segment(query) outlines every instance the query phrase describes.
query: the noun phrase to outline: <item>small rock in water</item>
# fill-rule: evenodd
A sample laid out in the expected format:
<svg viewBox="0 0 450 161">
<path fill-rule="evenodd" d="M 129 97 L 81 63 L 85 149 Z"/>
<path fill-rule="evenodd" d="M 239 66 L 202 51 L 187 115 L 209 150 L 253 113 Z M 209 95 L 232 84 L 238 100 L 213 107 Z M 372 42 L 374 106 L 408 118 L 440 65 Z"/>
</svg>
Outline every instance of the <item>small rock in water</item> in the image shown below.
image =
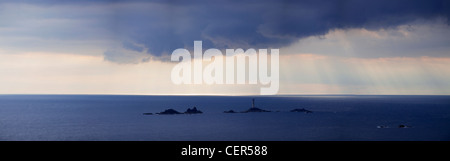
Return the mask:
<svg viewBox="0 0 450 161">
<path fill-rule="evenodd" d="M 230 110 L 228 111 L 224 111 L 224 113 L 238 113 L 233 110 Z"/>
<path fill-rule="evenodd" d="M 401 124 L 397 127 L 400 128 L 410 128 L 411 126 L 406 125 L 402 124 Z"/>
<path fill-rule="evenodd" d="M 301 112 L 308 113 L 312 113 L 312 111 L 304 109 L 305 108 L 300 109 L 294 109 L 289 112 Z"/>
</svg>

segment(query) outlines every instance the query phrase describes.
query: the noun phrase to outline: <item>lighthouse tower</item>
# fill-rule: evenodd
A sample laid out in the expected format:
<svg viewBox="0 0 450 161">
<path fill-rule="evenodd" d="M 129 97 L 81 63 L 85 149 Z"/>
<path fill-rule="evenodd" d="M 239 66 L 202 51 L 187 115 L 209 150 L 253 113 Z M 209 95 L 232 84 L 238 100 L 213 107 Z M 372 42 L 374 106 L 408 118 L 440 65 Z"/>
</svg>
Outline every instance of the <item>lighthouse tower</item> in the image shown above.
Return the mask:
<svg viewBox="0 0 450 161">
<path fill-rule="evenodd" d="M 253 97 L 252 102 L 252 107 L 245 111 L 243 111 L 243 113 L 252 112 L 271 112 L 269 111 L 257 108 L 255 105 L 255 100 Z"/>
<path fill-rule="evenodd" d="M 252 102 L 252 108 L 255 108 L 255 102 L 254 104 L 255 100 L 253 97 Z"/>
</svg>

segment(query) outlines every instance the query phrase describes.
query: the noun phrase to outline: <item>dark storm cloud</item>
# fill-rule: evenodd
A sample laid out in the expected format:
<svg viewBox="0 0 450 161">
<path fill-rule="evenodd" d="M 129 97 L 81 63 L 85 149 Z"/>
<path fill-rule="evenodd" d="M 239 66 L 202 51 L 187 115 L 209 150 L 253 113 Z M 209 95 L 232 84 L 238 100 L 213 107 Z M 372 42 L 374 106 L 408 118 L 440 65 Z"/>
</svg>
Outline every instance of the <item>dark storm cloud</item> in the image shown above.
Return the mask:
<svg viewBox="0 0 450 161">
<path fill-rule="evenodd" d="M 92 18 L 100 19 L 108 27 L 104 29 L 112 32 L 123 42 L 123 47 L 135 51 L 143 51 L 144 47 L 151 55 L 158 56 L 169 54 L 176 48 L 192 48 L 194 40 L 203 40 L 203 48 L 279 48 L 288 45 L 297 40 L 305 37 L 325 34 L 331 29 L 365 28 L 371 30 L 393 27 L 407 23 L 417 19 L 427 19 L 442 17 L 448 20 L 450 14 L 449 7 L 449 1 L 441 0 L 375 0 L 371 1 L 359 0 L 325 0 L 321 1 L 313 0 L 285 1 L 276 0 L 262 1 L 184 1 L 180 0 L 158 1 L 142 1 L 138 0 L 130 1 L 67 1 L 39 0 L 26 2 L 42 5 L 67 5 L 88 6 L 92 4 L 102 6 L 109 6 L 100 9 L 107 10 L 110 14 Z"/>
<path fill-rule="evenodd" d="M 278 48 L 288 45 L 296 40 L 309 36 L 326 34 L 331 29 L 361 28 L 374 29 L 394 27 L 420 18 L 427 19 L 438 17 L 449 18 L 449 2 L 438 0 L 413 1 L 409 0 L 381 0 L 373 1 L 351 0 L 331 0 L 329 1 L 219 1 L 197 1 L 193 2 L 179 1 L 159 1 L 150 4 L 158 7 L 144 8 L 122 8 L 123 10 L 118 12 L 115 21 L 118 31 L 124 33 L 123 37 L 144 45 L 148 48 L 148 52 L 156 56 L 165 53 L 169 53 L 179 47 L 193 47 L 193 40 L 202 40 L 205 48 L 213 47 L 220 48 L 235 48 L 239 47 L 246 48 Z"/>
</svg>

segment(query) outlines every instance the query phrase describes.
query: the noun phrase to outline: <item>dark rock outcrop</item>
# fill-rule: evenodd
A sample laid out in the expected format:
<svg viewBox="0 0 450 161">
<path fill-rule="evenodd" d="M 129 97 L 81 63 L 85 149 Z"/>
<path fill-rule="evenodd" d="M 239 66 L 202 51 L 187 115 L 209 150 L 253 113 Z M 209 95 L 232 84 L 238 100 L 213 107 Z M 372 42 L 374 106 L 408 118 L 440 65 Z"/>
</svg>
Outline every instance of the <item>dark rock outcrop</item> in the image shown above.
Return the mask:
<svg viewBox="0 0 450 161">
<path fill-rule="evenodd" d="M 184 113 L 185 114 L 200 114 L 204 112 L 201 111 L 196 109 L 198 108 L 194 107 L 192 109 L 188 108 Z"/>
<path fill-rule="evenodd" d="M 255 112 L 272 112 L 270 111 L 264 110 L 256 107 L 255 104 L 255 99 L 252 99 L 252 107 L 247 110 L 242 112 L 242 113 Z"/>
<path fill-rule="evenodd" d="M 143 113 L 143 115 L 153 115 L 153 113 Z"/>
<path fill-rule="evenodd" d="M 158 113 L 155 114 L 165 115 L 176 114 L 183 114 L 173 109 L 168 109 L 162 112 Z"/>
<path fill-rule="evenodd" d="M 312 111 L 304 109 L 305 108 L 300 108 L 302 109 L 294 109 L 289 112 L 301 112 L 308 113 L 312 113 Z"/>
<path fill-rule="evenodd" d="M 224 113 L 238 113 L 233 110 L 230 110 L 228 111 L 224 111 Z"/>
<path fill-rule="evenodd" d="M 251 108 L 250 108 L 247 110 L 242 112 L 242 113 L 255 112 L 272 112 L 270 111 L 264 110 L 259 108 L 253 107 Z"/>
<path fill-rule="evenodd" d="M 401 124 L 397 126 L 399 127 L 397 128 L 410 128 L 412 127 L 407 125 Z"/>
</svg>

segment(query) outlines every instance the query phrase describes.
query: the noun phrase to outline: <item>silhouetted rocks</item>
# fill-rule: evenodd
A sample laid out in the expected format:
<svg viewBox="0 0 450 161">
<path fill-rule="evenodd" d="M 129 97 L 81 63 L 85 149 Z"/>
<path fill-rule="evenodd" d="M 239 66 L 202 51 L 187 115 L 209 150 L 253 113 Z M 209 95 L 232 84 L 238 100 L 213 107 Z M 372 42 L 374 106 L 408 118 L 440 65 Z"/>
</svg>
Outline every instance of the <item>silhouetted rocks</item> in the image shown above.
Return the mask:
<svg viewBox="0 0 450 161">
<path fill-rule="evenodd" d="M 188 108 L 184 113 L 187 114 L 200 114 L 204 112 L 197 110 L 196 106 L 195 108 L 194 106 L 193 109 Z"/>
<path fill-rule="evenodd" d="M 195 107 L 191 108 L 193 109 L 189 108 L 183 113 L 181 113 L 173 109 L 168 109 L 164 111 L 159 113 L 155 113 L 155 114 L 162 115 L 181 114 L 202 114 L 203 112 L 199 110 Z M 257 112 L 273 112 L 271 111 L 270 111 L 258 108 L 255 105 L 255 99 L 252 99 L 252 107 L 245 111 L 240 112 L 242 113 Z M 308 110 L 302 109 L 296 109 L 291 111 L 292 112 L 303 112 L 309 113 L 313 112 Z M 224 111 L 224 113 L 237 113 L 236 111 L 230 110 L 228 111 Z M 145 115 L 154 115 L 151 113 L 142 113 Z M 277 112 L 279 112 L 278 110 Z"/>
<path fill-rule="evenodd" d="M 155 114 L 165 115 L 176 114 L 183 114 L 173 109 L 168 109 L 162 112 L 158 113 Z"/>
<path fill-rule="evenodd" d="M 396 127 L 398 128 L 411 128 L 411 126 L 402 124 L 401 124 Z M 376 127 L 378 128 L 391 128 L 391 127 L 383 125 L 379 125 L 379 126 Z"/>
<path fill-rule="evenodd" d="M 302 109 L 294 109 L 289 112 L 301 112 L 308 113 L 312 113 L 312 111 L 304 109 L 305 108 L 300 108 Z"/>
<path fill-rule="evenodd" d="M 400 128 L 410 128 L 411 126 L 406 125 L 402 124 L 401 124 L 397 127 Z"/>
<path fill-rule="evenodd" d="M 183 113 L 177 111 L 173 109 L 168 109 L 162 112 L 158 113 L 155 114 L 164 115 L 180 114 L 199 114 L 203 113 L 203 112 L 199 110 L 195 107 L 191 108 L 193 109 L 189 108 Z M 152 113 L 144 113 L 144 115 L 152 115 Z"/>
<path fill-rule="evenodd" d="M 270 111 L 264 110 L 256 107 L 255 104 L 255 99 L 252 99 L 252 107 L 247 110 L 242 112 L 242 113 L 255 112 L 272 112 Z"/>
<path fill-rule="evenodd" d="M 233 110 L 230 110 L 228 111 L 224 111 L 224 113 L 238 113 Z"/>
<path fill-rule="evenodd" d="M 253 107 L 251 108 L 250 108 L 247 110 L 242 112 L 242 113 L 255 112 L 272 112 L 270 111 L 264 110 L 259 108 Z"/>
</svg>

